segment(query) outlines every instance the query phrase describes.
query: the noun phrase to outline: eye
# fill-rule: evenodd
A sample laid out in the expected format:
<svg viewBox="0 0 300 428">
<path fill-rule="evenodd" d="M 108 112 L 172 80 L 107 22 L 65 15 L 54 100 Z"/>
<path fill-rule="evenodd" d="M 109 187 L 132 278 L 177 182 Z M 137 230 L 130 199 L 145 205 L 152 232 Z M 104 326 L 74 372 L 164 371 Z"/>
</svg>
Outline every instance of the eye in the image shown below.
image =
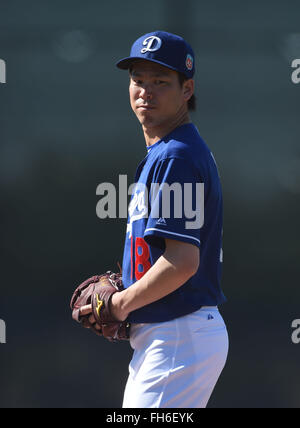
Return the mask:
<svg viewBox="0 0 300 428">
<path fill-rule="evenodd" d="M 141 85 L 143 83 L 141 79 L 135 78 L 132 79 L 132 80 L 135 85 Z"/>
<path fill-rule="evenodd" d="M 167 82 L 163 80 L 159 80 L 159 79 L 155 81 L 155 84 L 158 85 L 163 85 L 167 83 Z"/>
</svg>

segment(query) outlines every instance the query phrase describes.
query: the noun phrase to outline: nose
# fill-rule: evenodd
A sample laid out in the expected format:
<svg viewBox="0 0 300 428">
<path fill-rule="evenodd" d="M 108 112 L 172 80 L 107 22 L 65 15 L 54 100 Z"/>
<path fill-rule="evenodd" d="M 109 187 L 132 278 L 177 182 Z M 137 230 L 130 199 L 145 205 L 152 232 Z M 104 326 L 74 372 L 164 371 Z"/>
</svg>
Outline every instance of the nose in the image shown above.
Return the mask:
<svg viewBox="0 0 300 428">
<path fill-rule="evenodd" d="M 142 98 L 144 100 L 151 100 L 153 96 L 153 94 L 152 89 L 150 85 L 148 85 L 141 88 L 140 94 L 140 98 Z"/>
</svg>

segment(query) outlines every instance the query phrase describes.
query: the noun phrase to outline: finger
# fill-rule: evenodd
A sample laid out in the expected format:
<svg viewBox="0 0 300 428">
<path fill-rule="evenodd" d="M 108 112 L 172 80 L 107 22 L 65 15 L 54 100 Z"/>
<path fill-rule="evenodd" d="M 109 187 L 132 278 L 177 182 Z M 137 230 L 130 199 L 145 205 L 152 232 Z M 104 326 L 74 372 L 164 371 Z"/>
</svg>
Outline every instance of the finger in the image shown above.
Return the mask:
<svg viewBox="0 0 300 428">
<path fill-rule="evenodd" d="M 88 314 L 92 312 L 92 306 L 90 305 L 84 305 L 86 306 L 82 306 L 80 309 L 80 315 L 83 316 Z"/>
<path fill-rule="evenodd" d="M 96 322 L 96 321 L 93 315 L 90 315 L 88 319 L 91 324 L 97 323 Z"/>
<path fill-rule="evenodd" d="M 92 324 L 95 329 L 100 330 L 101 330 L 101 326 L 98 325 L 93 315 L 90 315 L 88 318 L 89 323 Z"/>
</svg>

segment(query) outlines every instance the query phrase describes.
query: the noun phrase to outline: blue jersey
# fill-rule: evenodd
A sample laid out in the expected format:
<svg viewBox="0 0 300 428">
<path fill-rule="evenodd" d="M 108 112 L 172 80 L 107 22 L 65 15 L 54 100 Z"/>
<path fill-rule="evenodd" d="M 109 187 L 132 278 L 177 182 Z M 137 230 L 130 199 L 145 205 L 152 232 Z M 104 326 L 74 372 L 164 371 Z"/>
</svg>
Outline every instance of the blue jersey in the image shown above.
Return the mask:
<svg viewBox="0 0 300 428">
<path fill-rule="evenodd" d="M 222 248 L 222 222 L 223 214 L 221 186 L 216 164 L 210 151 L 193 124 L 186 124 L 177 128 L 165 137 L 148 148 L 148 154 L 139 165 L 136 172 L 134 188 L 129 206 L 127 228 L 124 250 L 122 272 L 124 287 L 127 288 L 141 278 L 165 251 L 165 238 L 173 239 L 195 245 L 200 249 L 200 263 L 197 273 L 175 291 L 157 301 L 131 312 L 129 316 L 129 322 L 142 323 L 161 322 L 170 320 L 198 310 L 202 306 L 212 306 L 221 304 L 226 300 L 221 288 Z"/>
</svg>

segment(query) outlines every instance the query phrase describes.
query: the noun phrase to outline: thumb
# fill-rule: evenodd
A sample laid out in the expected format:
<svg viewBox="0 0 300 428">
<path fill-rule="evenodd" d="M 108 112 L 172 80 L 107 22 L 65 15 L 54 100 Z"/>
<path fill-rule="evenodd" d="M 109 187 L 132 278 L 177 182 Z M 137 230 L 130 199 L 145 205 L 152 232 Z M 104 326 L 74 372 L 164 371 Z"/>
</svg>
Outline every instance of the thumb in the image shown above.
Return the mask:
<svg viewBox="0 0 300 428">
<path fill-rule="evenodd" d="M 86 315 L 92 312 L 92 308 L 91 304 L 83 306 L 82 306 L 79 311 L 79 314 L 82 316 Z"/>
</svg>

